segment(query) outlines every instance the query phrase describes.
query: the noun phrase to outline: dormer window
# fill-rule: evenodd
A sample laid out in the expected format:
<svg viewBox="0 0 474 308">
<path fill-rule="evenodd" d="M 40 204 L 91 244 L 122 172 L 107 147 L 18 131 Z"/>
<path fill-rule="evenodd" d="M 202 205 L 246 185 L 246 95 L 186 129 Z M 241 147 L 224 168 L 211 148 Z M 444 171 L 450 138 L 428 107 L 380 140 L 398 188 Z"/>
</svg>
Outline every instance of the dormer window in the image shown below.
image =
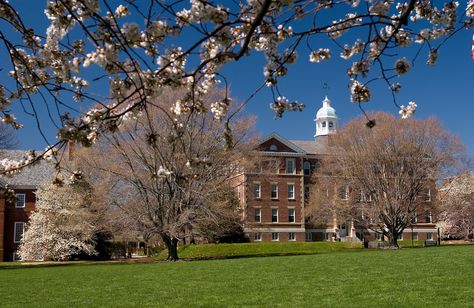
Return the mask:
<svg viewBox="0 0 474 308">
<path fill-rule="evenodd" d="M 322 122 L 322 127 L 325 128 L 326 126 L 326 122 L 324 122 L 326 121 Z"/>
<path fill-rule="evenodd" d="M 270 151 L 277 151 L 278 148 L 277 147 L 275 144 L 271 144 L 273 145 L 270 145 Z"/>
<path fill-rule="evenodd" d="M 333 127 L 333 123 L 331 120 L 329 123 L 329 128 L 332 128 Z"/>
</svg>

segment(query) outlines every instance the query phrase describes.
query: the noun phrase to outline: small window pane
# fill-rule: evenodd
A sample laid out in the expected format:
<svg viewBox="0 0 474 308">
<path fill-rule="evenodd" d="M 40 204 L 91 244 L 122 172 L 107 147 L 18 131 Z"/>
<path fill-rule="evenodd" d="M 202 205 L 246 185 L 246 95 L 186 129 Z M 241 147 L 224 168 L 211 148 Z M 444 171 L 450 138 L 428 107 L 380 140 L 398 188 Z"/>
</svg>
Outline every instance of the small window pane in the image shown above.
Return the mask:
<svg viewBox="0 0 474 308">
<path fill-rule="evenodd" d="M 255 222 L 261 222 L 261 210 L 260 208 L 256 208 L 255 211 Z"/>
<path fill-rule="evenodd" d="M 24 222 L 15 222 L 14 227 L 14 241 L 15 243 L 19 243 L 23 237 L 24 232 L 24 228 L 25 224 Z"/>
<path fill-rule="evenodd" d="M 294 199 L 295 195 L 294 192 L 295 194 L 294 189 L 294 184 L 288 184 L 288 199 Z"/>
<path fill-rule="evenodd" d="M 272 222 L 278 222 L 278 209 L 274 208 L 272 208 Z"/>
<path fill-rule="evenodd" d="M 26 199 L 25 194 L 16 194 L 17 201 L 16 204 L 16 208 L 23 208 L 25 207 L 25 203 Z"/>
<path fill-rule="evenodd" d="M 291 208 L 292 209 L 288 209 L 288 222 L 292 223 L 295 222 L 295 209 Z"/>
<path fill-rule="evenodd" d="M 278 241 L 279 239 L 279 233 L 277 232 L 272 232 L 272 241 Z"/>
<path fill-rule="evenodd" d="M 271 198 L 273 199 L 277 199 L 278 197 L 278 185 L 276 184 L 271 184 Z"/>
<path fill-rule="evenodd" d="M 254 183 L 254 197 L 258 199 L 259 198 L 261 198 L 261 184 L 258 183 Z"/>
<path fill-rule="evenodd" d="M 288 240 L 291 241 L 295 241 L 296 239 L 295 233 L 293 232 L 289 232 L 288 235 Z"/>
<path fill-rule="evenodd" d="M 254 236 L 254 241 L 261 241 L 261 233 L 255 233 Z"/>
</svg>

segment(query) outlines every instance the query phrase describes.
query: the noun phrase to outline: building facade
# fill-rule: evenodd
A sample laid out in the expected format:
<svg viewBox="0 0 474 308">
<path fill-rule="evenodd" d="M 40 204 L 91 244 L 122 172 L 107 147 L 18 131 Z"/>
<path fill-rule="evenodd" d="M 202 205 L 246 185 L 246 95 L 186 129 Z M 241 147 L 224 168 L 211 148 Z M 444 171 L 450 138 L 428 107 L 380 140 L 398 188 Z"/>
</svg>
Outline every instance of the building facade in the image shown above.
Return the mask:
<svg viewBox="0 0 474 308">
<path fill-rule="evenodd" d="M 15 202 L 9 202 L 4 196 L 0 197 L 0 261 L 12 261 L 17 259 L 17 250 L 24 233 L 26 225 L 33 210 L 35 209 L 36 197 L 35 191 L 41 184 L 51 180 L 54 169 L 52 165 L 43 161 L 25 169 L 20 172 L 10 176 L 0 176 L 0 184 L 2 188 L 8 188 L 13 190 L 16 197 Z M 6 158 L 14 160 L 21 160 L 27 153 L 26 151 L 12 150 L 0 150 L 0 159 Z"/>
<path fill-rule="evenodd" d="M 352 221 L 339 221 L 335 215 L 323 225 L 315 225 L 306 220 L 305 209 L 309 207 L 311 188 L 314 180 L 312 175 L 319 167 L 330 146 L 330 136 L 337 133 L 339 119 L 335 110 L 331 105 L 331 101 L 326 97 L 322 103 L 322 107 L 316 112 L 314 140 L 289 140 L 274 132 L 259 142 L 255 152 L 255 165 L 234 178 L 236 189 L 240 203 L 240 208 L 245 231 L 251 241 L 278 241 L 282 242 L 293 241 L 362 241 L 364 237 L 374 239 L 383 239 L 368 231 L 358 230 Z M 414 220 L 413 228 L 406 229 L 400 239 L 405 240 L 424 240 L 437 238 L 435 221 L 431 211 L 435 190 L 434 186 L 426 190 L 424 197 L 425 207 L 421 207 Z"/>
</svg>

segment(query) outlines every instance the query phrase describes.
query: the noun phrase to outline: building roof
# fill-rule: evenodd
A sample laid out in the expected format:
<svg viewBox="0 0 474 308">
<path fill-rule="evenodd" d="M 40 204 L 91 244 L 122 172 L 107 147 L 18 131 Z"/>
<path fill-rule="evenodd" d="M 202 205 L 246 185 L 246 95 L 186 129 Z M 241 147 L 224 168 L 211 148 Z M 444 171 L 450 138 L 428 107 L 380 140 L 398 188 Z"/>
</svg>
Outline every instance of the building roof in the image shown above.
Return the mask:
<svg viewBox="0 0 474 308">
<path fill-rule="evenodd" d="M 315 141 L 316 140 L 289 140 L 289 141 L 305 151 L 308 154 L 327 154 L 327 143 L 322 140 L 318 140 L 320 137 Z"/>
<path fill-rule="evenodd" d="M 43 160 L 29 167 L 25 167 L 19 172 L 12 175 L 0 175 L 0 185 L 8 184 L 10 188 L 15 188 L 34 189 L 38 187 L 38 186 L 51 180 L 53 176 L 55 171 L 53 163 Z M 0 150 L 0 159 L 6 158 L 17 161 L 23 159 L 29 151 L 21 150 Z"/>
</svg>

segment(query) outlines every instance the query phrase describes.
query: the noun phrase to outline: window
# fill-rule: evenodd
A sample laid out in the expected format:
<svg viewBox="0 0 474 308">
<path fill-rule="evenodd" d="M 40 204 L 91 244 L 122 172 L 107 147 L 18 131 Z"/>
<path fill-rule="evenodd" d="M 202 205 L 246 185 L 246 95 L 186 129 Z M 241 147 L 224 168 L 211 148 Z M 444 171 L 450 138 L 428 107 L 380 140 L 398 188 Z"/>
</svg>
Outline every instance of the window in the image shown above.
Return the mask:
<svg viewBox="0 0 474 308">
<path fill-rule="evenodd" d="M 293 223 L 295 222 L 295 209 L 293 208 L 289 208 L 288 211 L 288 222 Z"/>
<path fill-rule="evenodd" d="M 416 211 L 414 214 L 413 212 L 413 216 L 411 222 L 412 224 L 416 224 L 417 222 L 417 216 Z"/>
<path fill-rule="evenodd" d="M 260 241 L 262 240 L 261 233 L 255 233 L 254 236 L 254 241 Z"/>
<path fill-rule="evenodd" d="M 17 251 L 15 251 L 14 253 L 13 251 L 13 256 L 12 261 L 20 261 L 21 259 Z"/>
<path fill-rule="evenodd" d="M 286 173 L 289 174 L 295 174 L 296 172 L 295 163 L 295 159 L 286 159 Z"/>
<path fill-rule="evenodd" d="M 431 191 L 429 188 L 425 190 L 424 201 L 426 202 L 430 202 L 431 200 Z"/>
<path fill-rule="evenodd" d="M 254 211 L 255 222 L 261 222 L 261 209 L 259 208 L 255 208 Z"/>
<path fill-rule="evenodd" d="M 23 222 L 15 222 L 14 225 L 14 243 L 20 243 L 21 239 L 23 238 L 25 223 Z"/>
<path fill-rule="evenodd" d="M 311 166 L 310 162 L 306 161 L 305 161 L 303 165 L 304 173 L 305 176 L 309 176 L 310 174 L 310 170 Z"/>
<path fill-rule="evenodd" d="M 309 200 L 310 192 L 310 187 L 309 185 L 305 185 L 304 188 L 304 198 L 305 200 Z"/>
<path fill-rule="evenodd" d="M 276 145 L 275 144 L 271 144 L 273 145 L 270 145 L 270 151 L 277 151 L 278 149 Z"/>
<path fill-rule="evenodd" d="M 326 122 L 322 122 L 322 127 L 325 128 L 326 126 Z"/>
<path fill-rule="evenodd" d="M 428 223 L 432 223 L 432 218 L 431 211 L 429 210 L 425 210 L 425 222 Z"/>
<path fill-rule="evenodd" d="M 403 240 L 403 233 L 400 233 L 397 238 L 397 240 Z"/>
<path fill-rule="evenodd" d="M 413 232 L 412 235 L 412 240 L 418 240 L 418 233 L 417 232 Z"/>
<path fill-rule="evenodd" d="M 329 234 L 327 232 L 323 232 L 323 240 L 326 241 L 329 239 Z"/>
<path fill-rule="evenodd" d="M 295 199 L 295 188 L 294 184 L 289 184 L 287 185 L 288 189 L 288 199 Z"/>
<path fill-rule="evenodd" d="M 271 186 L 271 199 L 278 199 L 278 184 L 274 183 L 272 183 Z"/>
<path fill-rule="evenodd" d="M 331 120 L 328 125 L 329 128 L 332 128 L 333 127 L 333 123 Z"/>
<path fill-rule="evenodd" d="M 308 231 L 305 233 L 305 240 L 308 241 L 312 241 L 312 233 Z"/>
<path fill-rule="evenodd" d="M 26 198 L 25 194 L 16 194 L 16 197 L 17 199 L 15 207 L 18 208 L 25 208 L 25 204 Z"/>
<path fill-rule="evenodd" d="M 271 209 L 272 213 L 272 222 L 278 222 L 278 210 L 277 208 L 273 208 Z"/>
<path fill-rule="evenodd" d="M 288 235 L 288 241 L 296 241 L 296 239 L 295 232 L 289 232 Z"/>
<path fill-rule="evenodd" d="M 279 233 L 277 232 L 272 232 L 272 241 L 278 241 L 279 239 Z"/>
<path fill-rule="evenodd" d="M 348 200 L 349 198 L 349 188 L 346 184 L 345 186 L 341 186 L 339 189 L 339 195 L 340 199 L 344 200 Z"/>
<path fill-rule="evenodd" d="M 381 234 L 376 232 L 375 235 L 375 239 L 378 240 L 382 240 L 382 235 Z"/>
<path fill-rule="evenodd" d="M 429 232 L 428 234 L 427 232 L 426 239 L 429 240 L 433 240 L 433 233 Z"/>
<path fill-rule="evenodd" d="M 254 194 L 254 198 L 259 199 L 261 198 L 261 184 L 259 183 L 254 183 L 254 188 L 253 192 Z"/>
</svg>

